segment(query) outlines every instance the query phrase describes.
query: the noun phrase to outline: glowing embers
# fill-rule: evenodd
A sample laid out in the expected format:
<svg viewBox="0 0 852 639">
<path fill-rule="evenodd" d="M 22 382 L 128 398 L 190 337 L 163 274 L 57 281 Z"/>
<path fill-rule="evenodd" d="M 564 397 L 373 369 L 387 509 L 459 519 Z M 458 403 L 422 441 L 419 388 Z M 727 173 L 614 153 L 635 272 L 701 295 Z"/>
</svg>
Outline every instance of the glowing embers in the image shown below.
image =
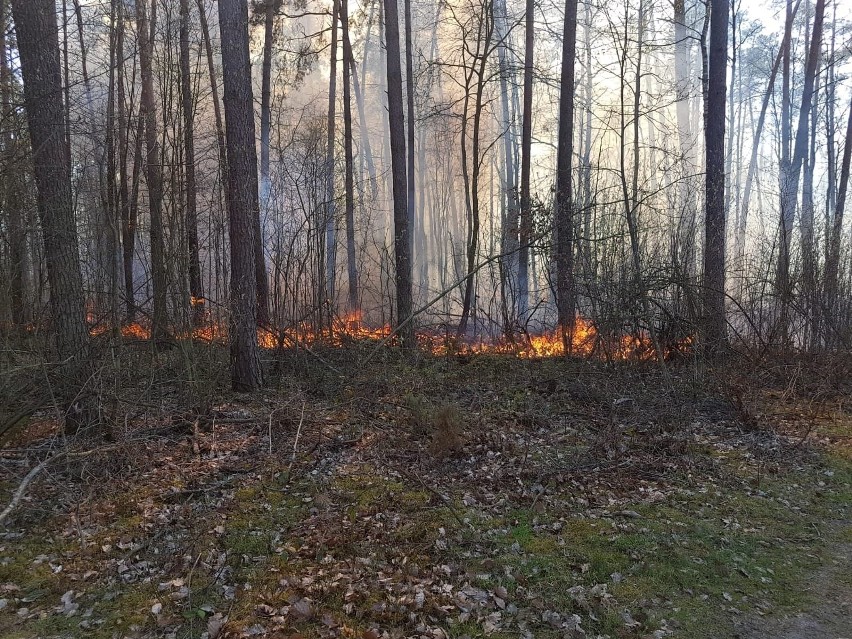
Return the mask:
<svg viewBox="0 0 852 639">
<path fill-rule="evenodd" d="M 150 329 L 138 322 L 131 322 L 120 326 L 119 331 L 122 337 L 130 339 L 136 339 L 145 340 L 150 339 L 151 335 Z M 108 325 L 104 324 L 100 324 L 90 328 L 90 334 L 93 336 L 105 335 L 111 332 L 112 328 Z"/>
</svg>

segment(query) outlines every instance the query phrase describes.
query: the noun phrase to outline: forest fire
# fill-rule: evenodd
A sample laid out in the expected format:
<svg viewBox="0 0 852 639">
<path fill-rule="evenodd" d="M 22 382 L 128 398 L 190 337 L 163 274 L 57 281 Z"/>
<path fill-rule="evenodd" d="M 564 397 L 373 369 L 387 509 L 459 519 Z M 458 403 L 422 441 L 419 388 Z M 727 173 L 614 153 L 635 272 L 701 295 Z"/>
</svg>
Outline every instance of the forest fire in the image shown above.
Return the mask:
<svg viewBox="0 0 852 639">
<path fill-rule="evenodd" d="M 459 337 L 453 332 L 424 329 L 417 332 L 417 338 L 420 348 L 437 356 L 456 355 L 503 354 L 528 359 L 559 357 L 564 355 L 564 343 L 559 329 L 533 333 L 518 333 L 511 337 Z M 392 327 L 386 324 L 380 327 L 370 326 L 359 314 L 351 313 L 335 319 L 331 330 L 317 331 L 307 323 L 281 330 L 262 327 L 257 330 L 259 347 L 270 350 L 285 347 L 321 345 L 342 348 L 361 342 L 378 342 L 392 337 Z M 602 335 L 593 321 L 578 316 L 575 322 L 571 351 L 574 356 L 624 361 L 629 360 L 645 361 L 656 357 L 652 341 L 646 333 Z M 227 328 L 212 322 L 188 331 L 174 333 L 175 339 L 189 339 L 212 343 L 224 343 L 227 339 Z M 151 338 L 150 327 L 137 321 L 121 325 L 120 335 L 126 339 L 147 340 Z M 687 337 L 677 344 L 666 348 L 665 357 L 689 352 L 693 345 L 693 337 Z M 90 333 L 94 336 L 108 335 L 112 330 L 107 324 L 92 326 Z"/>
</svg>

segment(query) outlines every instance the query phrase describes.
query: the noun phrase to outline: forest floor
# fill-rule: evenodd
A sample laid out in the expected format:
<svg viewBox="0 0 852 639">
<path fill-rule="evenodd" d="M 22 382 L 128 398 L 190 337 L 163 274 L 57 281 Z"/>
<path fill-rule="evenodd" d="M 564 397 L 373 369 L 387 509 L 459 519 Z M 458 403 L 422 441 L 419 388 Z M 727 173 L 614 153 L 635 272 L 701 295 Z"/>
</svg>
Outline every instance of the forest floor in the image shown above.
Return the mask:
<svg viewBox="0 0 852 639">
<path fill-rule="evenodd" d="M 55 419 L 43 414 L 0 451 L 0 507 L 8 503 L 27 471 L 53 452 L 65 453 L 44 468 L 0 533 L 0 637 L 38 637 L 290 637 L 541 637 L 852 638 L 850 547 L 852 543 L 852 376 L 845 361 L 787 360 L 699 373 L 693 363 L 672 363 L 670 384 L 655 366 L 487 356 L 403 359 L 390 350 L 364 368 L 365 347 L 274 355 L 266 389 L 248 397 L 228 392 L 225 350 L 188 344 L 161 354 L 141 347 L 117 356 L 101 374 L 104 407 L 113 425 L 109 440 L 58 437 Z"/>
<path fill-rule="evenodd" d="M 840 543 L 829 548 L 827 564 L 811 575 L 806 584 L 811 600 L 807 605 L 789 610 L 784 616 L 767 619 L 748 619 L 744 624 L 737 624 L 739 635 L 745 639 L 848 639 L 852 634 L 852 557 L 852 543 Z"/>
</svg>

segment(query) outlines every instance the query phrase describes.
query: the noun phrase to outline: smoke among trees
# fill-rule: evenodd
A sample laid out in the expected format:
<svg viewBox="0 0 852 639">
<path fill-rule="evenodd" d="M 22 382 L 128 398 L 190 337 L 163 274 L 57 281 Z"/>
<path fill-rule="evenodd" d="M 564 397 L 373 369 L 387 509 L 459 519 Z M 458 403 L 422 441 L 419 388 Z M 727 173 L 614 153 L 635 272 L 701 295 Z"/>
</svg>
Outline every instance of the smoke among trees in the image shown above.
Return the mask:
<svg viewBox="0 0 852 639">
<path fill-rule="evenodd" d="M 49 329 L 58 335 L 53 357 L 86 360 L 89 334 L 141 333 L 161 343 L 193 333 L 231 337 L 234 387 L 249 390 L 262 384 L 256 342 L 296 343 L 341 330 L 380 330 L 412 348 L 423 335 L 473 343 L 520 344 L 550 334 L 563 352 L 575 351 L 590 332 L 601 346 L 583 344 L 580 353 L 605 353 L 603 341 L 631 339 L 660 361 L 682 345 L 710 356 L 752 347 L 817 351 L 848 347 L 852 328 L 850 231 L 844 219 L 852 141 L 849 14 L 841 3 L 814 0 L 756 3 L 694 0 L 544 3 L 531 0 L 352 1 L 4 0 L 2 6 L 0 161 L 0 322 L 7 333 Z"/>
</svg>

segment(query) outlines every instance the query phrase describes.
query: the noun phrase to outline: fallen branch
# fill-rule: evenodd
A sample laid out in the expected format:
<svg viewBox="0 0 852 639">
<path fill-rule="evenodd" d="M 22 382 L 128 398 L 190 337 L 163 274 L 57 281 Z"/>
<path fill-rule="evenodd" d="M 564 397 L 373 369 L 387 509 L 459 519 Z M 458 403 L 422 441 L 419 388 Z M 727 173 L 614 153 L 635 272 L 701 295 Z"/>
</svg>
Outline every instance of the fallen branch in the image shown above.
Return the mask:
<svg viewBox="0 0 852 639">
<path fill-rule="evenodd" d="M 0 525 L 11 514 L 21 501 L 29 485 L 38 474 L 51 463 L 65 456 L 67 452 L 63 451 L 46 459 L 29 471 L 15 491 L 9 505 L 0 514 Z"/>
</svg>

